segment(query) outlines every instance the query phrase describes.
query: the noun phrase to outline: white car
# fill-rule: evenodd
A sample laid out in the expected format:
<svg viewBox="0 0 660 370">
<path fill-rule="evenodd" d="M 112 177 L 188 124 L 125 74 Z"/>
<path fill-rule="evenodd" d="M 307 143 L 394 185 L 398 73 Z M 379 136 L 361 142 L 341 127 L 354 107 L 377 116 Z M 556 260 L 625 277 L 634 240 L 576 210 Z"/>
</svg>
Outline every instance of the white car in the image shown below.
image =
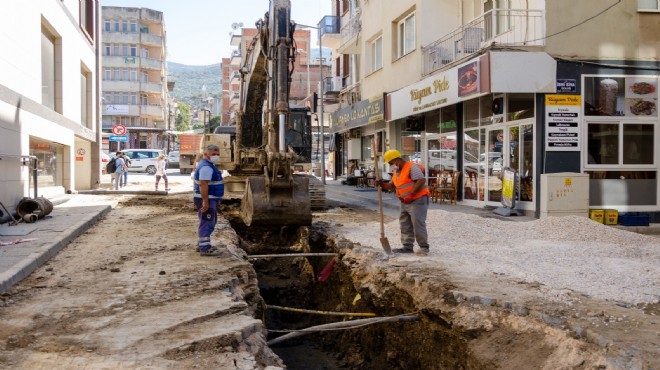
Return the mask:
<svg viewBox="0 0 660 370">
<path fill-rule="evenodd" d="M 163 154 L 163 150 L 157 149 L 128 149 L 120 151 L 130 159 L 130 165 L 128 168 L 128 172 L 146 172 L 149 174 L 155 174 L 158 156 Z"/>
<path fill-rule="evenodd" d="M 102 174 L 106 174 L 106 167 L 110 160 L 110 156 L 104 152 L 102 150 L 100 153 L 100 165 L 102 173 Z"/>
</svg>

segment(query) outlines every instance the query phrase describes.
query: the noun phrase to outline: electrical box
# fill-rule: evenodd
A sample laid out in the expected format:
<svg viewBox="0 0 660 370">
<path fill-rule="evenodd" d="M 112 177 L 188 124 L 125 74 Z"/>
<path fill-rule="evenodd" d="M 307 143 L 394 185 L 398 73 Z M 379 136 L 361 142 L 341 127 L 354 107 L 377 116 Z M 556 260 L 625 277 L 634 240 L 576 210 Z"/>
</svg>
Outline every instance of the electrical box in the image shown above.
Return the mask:
<svg viewBox="0 0 660 370">
<path fill-rule="evenodd" d="M 540 217 L 575 215 L 589 217 L 589 175 L 587 174 L 565 172 L 563 173 L 541 174 L 540 207 Z"/>
<path fill-rule="evenodd" d="M 348 142 L 347 154 L 349 160 L 361 160 L 361 139 L 349 139 Z"/>
</svg>

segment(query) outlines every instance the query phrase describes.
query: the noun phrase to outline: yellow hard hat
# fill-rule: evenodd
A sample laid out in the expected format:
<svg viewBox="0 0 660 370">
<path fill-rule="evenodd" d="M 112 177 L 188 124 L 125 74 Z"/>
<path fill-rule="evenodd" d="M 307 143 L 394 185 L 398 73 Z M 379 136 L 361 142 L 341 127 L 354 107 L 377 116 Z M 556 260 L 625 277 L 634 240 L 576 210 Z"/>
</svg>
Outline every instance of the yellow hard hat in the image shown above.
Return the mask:
<svg viewBox="0 0 660 370">
<path fill-rule="evenodd" d="M 386 151 L 383 156 L 384 162 L 388 163 L 393 160 L 401 157 L 401 153 L 397 150 L 393 149 Z"/>
</svg>

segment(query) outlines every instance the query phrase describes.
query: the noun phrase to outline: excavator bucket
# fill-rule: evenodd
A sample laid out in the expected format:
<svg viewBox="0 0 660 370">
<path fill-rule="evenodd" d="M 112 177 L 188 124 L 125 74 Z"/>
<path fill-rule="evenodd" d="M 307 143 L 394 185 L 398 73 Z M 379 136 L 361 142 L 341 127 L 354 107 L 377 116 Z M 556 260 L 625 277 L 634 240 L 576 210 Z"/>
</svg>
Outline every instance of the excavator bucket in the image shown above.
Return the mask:
<svg viewBox="0 0 660 370">
<path fill-rule="evenodd" d="M 247 226 L 256 225 L 291 226 L 310 226 L 312 221 L 311 210 L 311 202 L 308 190 L 309 184 L 309 179 L 304 177 L 293 177 L 292 186 L 274 185 L 267 189 L 265 176 L 254 176 L 248 178 L 245 192 L 241 202 L 240 216 Z"/>
</svg>

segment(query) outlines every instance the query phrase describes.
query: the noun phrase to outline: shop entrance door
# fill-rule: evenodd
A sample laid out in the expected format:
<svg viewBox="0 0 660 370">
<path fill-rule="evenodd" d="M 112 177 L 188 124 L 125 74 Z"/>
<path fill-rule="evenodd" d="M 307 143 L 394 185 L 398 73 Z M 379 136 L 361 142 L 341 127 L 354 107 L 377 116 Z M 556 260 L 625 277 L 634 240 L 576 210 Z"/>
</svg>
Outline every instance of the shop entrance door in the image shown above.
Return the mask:
<svg viewBox="0 0 660 370">
<path fill-rule="evenodd" d="M 507 149 L 508 139 L 505 134 L 505 127 L 487 129 L 487 140 L 486 147 L 487 151 L 481 153 L 479 160 L 482 167 L 485 168 L 484 174 L 486 178 L 485 184 L 486 188 L 486 202 L 501 202 L 501 196 L 502 186 L 501 175 L 504 164 L 503 162 L 506 158 L 508 153 Z"/>
</svg>

